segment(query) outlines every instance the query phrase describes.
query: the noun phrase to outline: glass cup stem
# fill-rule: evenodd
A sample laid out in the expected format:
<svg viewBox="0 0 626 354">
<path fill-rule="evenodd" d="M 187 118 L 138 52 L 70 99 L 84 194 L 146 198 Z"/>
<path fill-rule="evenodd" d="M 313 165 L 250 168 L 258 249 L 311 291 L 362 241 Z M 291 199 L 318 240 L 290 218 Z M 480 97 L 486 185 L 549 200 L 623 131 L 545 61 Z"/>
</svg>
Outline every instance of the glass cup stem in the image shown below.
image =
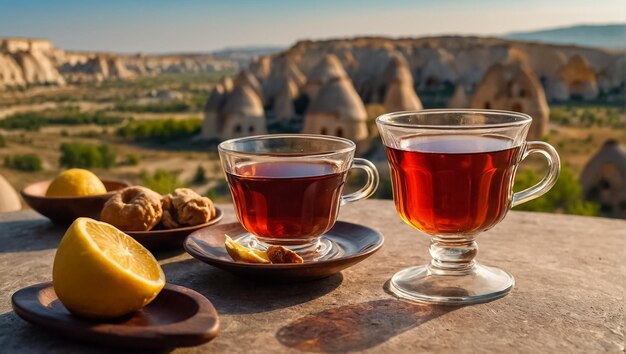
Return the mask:
<svg viewBox="0 0 626 354">
<path fill-rule="evenodd" d="M 478 247 L 476 242 L 472 240 L 466 240 L 450 242 L 435 238 L 432 238 L 429 250 L 432 259 L 430 263 L 430 268 L 440 274 L 445 275 L 463 275 L 472 270 L 475 265 L 474 259 L 478 252 Z"/>
</svg>

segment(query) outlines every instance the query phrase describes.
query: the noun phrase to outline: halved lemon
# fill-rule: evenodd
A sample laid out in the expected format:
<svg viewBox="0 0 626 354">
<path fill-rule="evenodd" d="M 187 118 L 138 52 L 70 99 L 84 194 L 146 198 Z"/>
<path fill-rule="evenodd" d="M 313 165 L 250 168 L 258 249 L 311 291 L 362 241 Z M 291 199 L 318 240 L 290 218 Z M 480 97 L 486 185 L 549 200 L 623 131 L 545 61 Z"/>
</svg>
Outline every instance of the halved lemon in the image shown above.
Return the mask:
<svg viewBox="0 0 626 354">
<path fill-rule="evenodd" d="M 152 301 L 159 293 L 165 285 L 165 276 L 158 262 L 150 252 L 135 240 L 109 224 L 86 218 L 78 218 L 67 230 L 56 252 L 53 268 L 53 286 L 60 301 L 70 312 L 81 316 L 99 318 L 112 318 L 121 316 L 140 309 Z"/>
<path fill-rule="evenodd" d="M 232 260 L 250 263 L 270 263 L 269 259 L 266 252 L 258 250 L 250 249 L 233 241 L 228 235 L 226 235 L 225 246 L 227 253 L 234 259 Z"/>
</svg>

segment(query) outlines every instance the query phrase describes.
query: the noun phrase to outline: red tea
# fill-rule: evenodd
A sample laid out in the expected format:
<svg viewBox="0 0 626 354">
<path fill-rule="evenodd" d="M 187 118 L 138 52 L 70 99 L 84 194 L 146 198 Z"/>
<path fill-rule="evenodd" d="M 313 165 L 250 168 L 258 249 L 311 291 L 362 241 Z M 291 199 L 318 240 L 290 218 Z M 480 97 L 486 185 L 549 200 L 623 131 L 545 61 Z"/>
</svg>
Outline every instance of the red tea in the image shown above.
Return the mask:
<svg viewBox="0 0 626 354">
<path fill-rule="evenodd" d="M 403 140 L 401 144 L 401 149 L 387 148 L 396 207 L 400 215 L 407 223 L 424 232 L 435 235 L 460 234 L 470 234 L 485 230 L 493 226 L 502 219 L 510 207 L 513 180 L 517 164 L 521 158 L 519 146 L 513 146 L 513 142 L 509 139 L 486 136 L 418 136 Z"/>
<path fill-rule="evenodd" d="M 239 220 L 246 229 L 254 235 L 269 239 L 305 239 L 320 236 L 334 225 L 339 208 L 340 198 L 346 178 L 347 172 L 340 172 L 338 166 L 330 162 L 305 162 L 280 161 L 276 162 L 266 162 L 248 163 L 235 166 L 234 173 L 226 173 Z"/>
</svg>

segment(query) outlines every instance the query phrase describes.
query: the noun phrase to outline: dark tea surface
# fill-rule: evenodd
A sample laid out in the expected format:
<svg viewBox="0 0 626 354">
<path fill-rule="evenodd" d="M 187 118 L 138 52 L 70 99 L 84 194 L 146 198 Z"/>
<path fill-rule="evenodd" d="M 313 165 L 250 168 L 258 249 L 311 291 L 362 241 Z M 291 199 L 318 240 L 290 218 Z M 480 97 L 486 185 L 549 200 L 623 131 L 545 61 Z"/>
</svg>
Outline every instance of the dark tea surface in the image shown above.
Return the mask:
<svg viewBox="0 0 626 354">
<path fill-rule="evenodd" d="M 338 211 L 341 196 L 347 173 L 339 171 L 338 166 L 331 162 L 307 161 L 300 162 L 284 161 L 273 161 L 242 164 L 234 168 L 234 173 L 226 173 L 239 220 L 248 231 L 257 236 L 273 239 L 303 239 L 317 237 L 327 231 L 334 225 Z"/>
<path fill-rule="evenodd" d="M 412 226 L 426 233 L 435 235 L 468 234 L 479 232 L 490 228 L 502 219 L 510 207 L 513 180 L 521 149 L 508 139 L 486 136 L 460 135 L 454 136 L 439 136 L 434 135 L 412 137 L 402 141 L 400 149 L 386 147 L 390 167 L 396 208 L 403 219 Z"/>
</svg>

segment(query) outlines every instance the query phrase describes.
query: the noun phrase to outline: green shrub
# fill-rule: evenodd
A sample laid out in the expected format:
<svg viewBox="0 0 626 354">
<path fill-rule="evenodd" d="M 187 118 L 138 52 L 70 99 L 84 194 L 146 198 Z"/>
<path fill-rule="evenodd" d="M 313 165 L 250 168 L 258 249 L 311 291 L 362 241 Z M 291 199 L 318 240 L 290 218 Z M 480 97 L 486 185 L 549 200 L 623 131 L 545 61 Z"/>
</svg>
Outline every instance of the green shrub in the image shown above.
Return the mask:
<svg viewBox="0 0 626 354">
<path fill-rule="evenodd" d="M 29 131 L 38 131 L 41 127 L 51 125 L 78 125 L 93 124 L 103 126 L 113 125 L 122 123 L 127 118 L 114 116 L 109 116 L 105 113 L 101 111 L 91 112 L 83 112 L 77 107 L 68 107 L 62 110 L 57 110 L 35 111 L 18 113 L 11 115 L 0 121 L 0 128 L 10 130 L 23 129 Z"/>
<path fill-rule="evenodd" d="M 180 120 L 168 119 L 162 120 L 136 121 L 130 122 L 117 130 L 117 135 L 121 137 L 137 141 L 145 141 L 157 143 L 165 143 L 171 141 L 185 139 L 192 137 L 200 132 L 202 125 L 202 119 L 184 119 Z"/>
<path fill-rule="evenodd" d="M 170 113 L 185 112 L 190 111 L 191 105 L 185 102 L 177 101 L 173 101 L 171 102 L 163 102 L 144 104 L 120 103 L 115 105 L 114 109 L 118 111 L 130 112 L 139 113 Z"/>
<path fill-rule="evenodd" d="M 393 192 L 392 183 L 390 178 L 387 174 L 387 176 L 381 176 L 380 178 L 379 185 L 372 198 L 381 199 L 393 199 Z"/>
<path fill-rule="evenodd" d="M 554 187 L 544 195 L 532 201 L 516 206 L 516 210 L 547 212 L 561 212 L 567 214 L 595 216 L 599 215 L 599 207 L 596 203 L 585 201 L 583 195 L 582 188 L 574 174 L 569 167 L 563 164 L 560 176 Z M 534 171 L 530 170 L 518 172 L 515 179 L 515 190 L 518 191 L 528 188 L 536 184 L 540 178 Z"/>
<path fill-rule="evenodd" d="M 6 141 L 3 135 L 0 135 L 0 148 L 2 148 L 6 147 Z"/>
<path fill-rule="evenodd" d="M 128 156 L 127 154 L 126 160 L 124 164 L 130 166 L 135 166 L 139 165 L 140 159 L 137 155 L 133 154 L 129 154 Z"/>
<path fill-rule="evenodd" d="M 176 172 L 163 170 L 158 170 L 152 175 L 151 175 L 144 171 L 141 172 L 142 185 L 153 190 L 154 191 L 163 195 L 173 192 L 176 188 L 180 188 L 184 186 L 178 181 L 178 175 Z"/>
<path fill-rule="evenodd" d="M 69 168 L 75 167 L 82 168 L 110 168 L 115 164 L 116 156 L 116 152 L 107 145 L 100 145 L 77 143 L 65 143 L 61 145 L 61 155 L 60 162 L 61 166 Z"/>
<path fill-rule="evenodd" d="M 572 114 L 568 110 L 561 107 L 554 107 L 556 108 L 551 108 L 550 113 L 550 120 L 551 122 L 560 123 L 564 125 L 568 125 L 571 124 L 571 118 Z"/>
<path fill-rule="evenodd" d="M 192 184 L 203 184 L 207 182 L 208 180 L 206 176 L 206 171 L 200 164 L 197 168 L 193 178 L 192 179 Z"/>
<path fill-rule="evenodd" d="M 210 189 L 206 192 L 205 196 L 212 200 L 214 202 L 232 202 L 232 198 L 228 184 L 225 180 L 220 180 Z"/>
<path fill-rule="evenodd" d="M 26 154 L 22 155 L 8 156 L 4 158 L 4 167 L 22 171 L 31 172 L 36 172 L 42 170 L 42 164 L 41 160 L 37 155 L 31 154 Z"/>
</svg>

